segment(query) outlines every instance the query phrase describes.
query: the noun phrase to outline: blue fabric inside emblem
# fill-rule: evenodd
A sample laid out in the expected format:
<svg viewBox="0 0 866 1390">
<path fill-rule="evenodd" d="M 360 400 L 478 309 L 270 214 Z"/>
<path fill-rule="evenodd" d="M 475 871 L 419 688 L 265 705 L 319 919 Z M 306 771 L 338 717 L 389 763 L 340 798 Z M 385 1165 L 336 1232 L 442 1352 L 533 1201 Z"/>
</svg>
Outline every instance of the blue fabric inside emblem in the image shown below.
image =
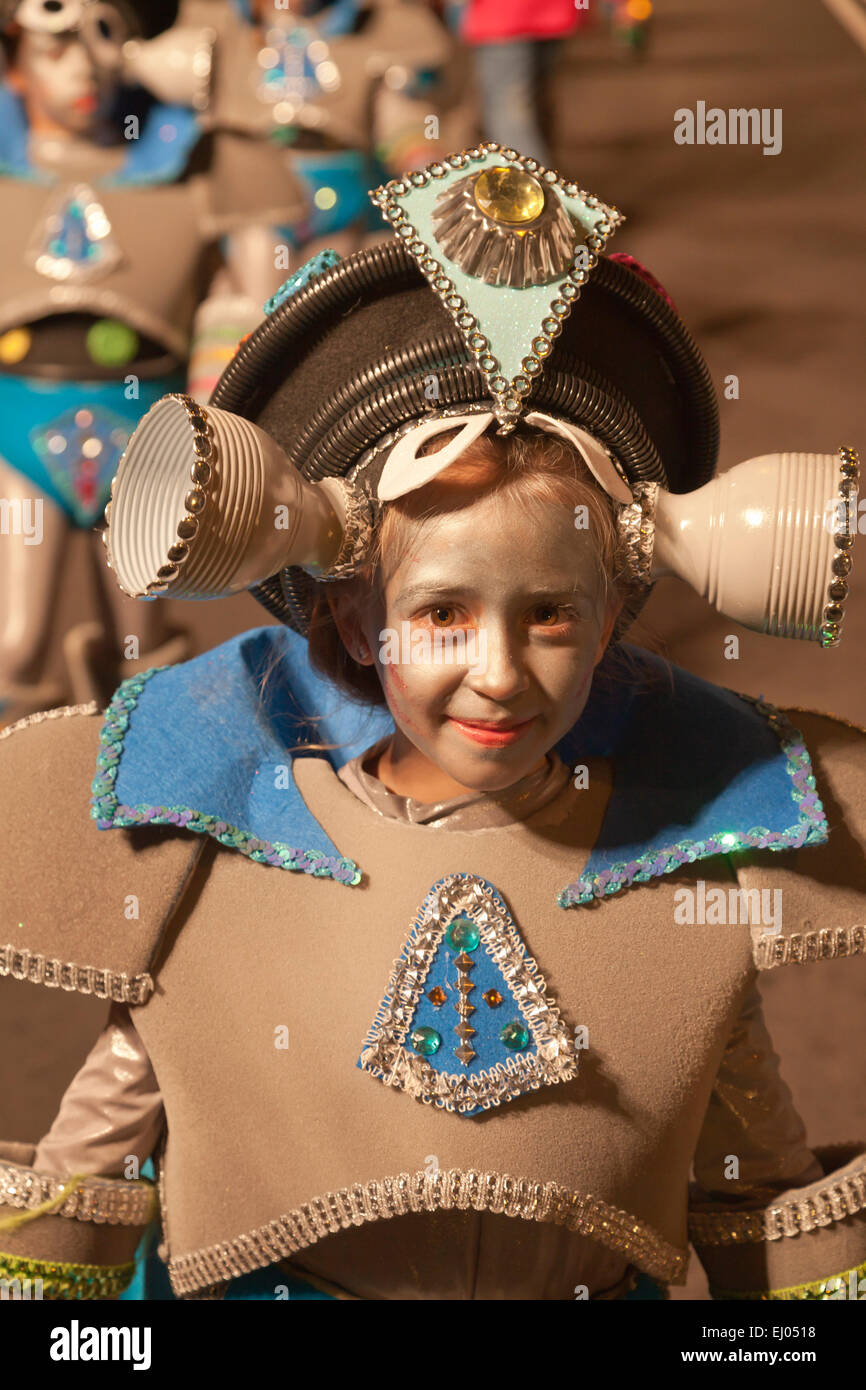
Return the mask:
<svg viewBox="0 0 866 1390">
<path fill-rule="evenodd" d="M 442 1045 L 436 1052 L 423 1057 L 436 1072 L 476 1074 L 517 1055 L 527 1057 L 535 1056 L 530 1030 L 530 1045 L 520 1052 L 505 1046 L 499 1035 L 507 1023 L 523 1020 L 520 1008 L 503 974 L 485 950 L 483 940 L 470 954 L 476 965 L 466 975 L 476 987 L 467 997 L 476 1009 L 466 1020 L 476 1031 L 476 1036 L 467 1040 L 478 1056 L 466 1064 L 455 1056 L 455 1050 L 462 1042 L 454 1029 L 461 1021 L 455 1006 L 461 997 L 456 984 L 461 975 L 453 962 L 459 952 L 449 944 L 446 931 L 439 945 L 406 1037 L 406 1047 L 414 1052 L 410 1042 L 412 1030 L 421 1026 L 433 1027 L 442 1036 Z M 429 993 L 437 986 L 443 987 L 448 1000 L 438 1008 L 429 1000 Z M 489 989 L 496 989 L 503 996 L 499 1007 L 490 1007 L 481 996 Z"/>
</svg>

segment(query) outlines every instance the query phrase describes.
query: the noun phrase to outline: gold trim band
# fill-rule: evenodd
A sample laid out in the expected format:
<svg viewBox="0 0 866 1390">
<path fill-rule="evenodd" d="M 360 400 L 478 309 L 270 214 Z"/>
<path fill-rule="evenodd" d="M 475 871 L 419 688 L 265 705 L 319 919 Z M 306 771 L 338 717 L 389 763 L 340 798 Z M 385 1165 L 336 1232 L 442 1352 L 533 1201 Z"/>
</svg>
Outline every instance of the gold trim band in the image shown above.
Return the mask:
<svg viewBox="0 0 866 1390">
<path fill-rule="evenodd" d="M 51 1214 L 88 1222 L 130 1226 L 145 1226 L 156 1211 L 155 1188 L 144 1180 L 111 1179 L 93 1176 L 86 1178 Z M 69 1178 L 40 1174 L 35 1169 L 0 1161 L 0 1206 L 31 1210 L 57 1198 L 69 1182 Z"/>
<path fill-rule="evenodd" d="M 174 1293 L 183 1296 L 267 1266 L 312 1245 L 329 1234 L 377 1220 L 414 1213 L 456 1209 L 482 1211 L 558 1225 L 623 1254 L 641 1270 L 665 1283 L 684 1283 L 689 1255 L 659 1237 L 647 1223 L 593 1196 L 572 1191 L 554 1182 L 542 1183 L 495 1172 L 453 1169 L 431 1175 L 421 1170 L 326 1193 L 260 1227 L 230 1240 L 170 1259 L 169 1272 Z"/>
<path fill-rule="evenodd" d="M 154 989 L 152 977 L 146 973 L 133 976 L 89 965 L 85 966 L 48 957 L 8 943 L 0 948 L 0 977 L 10 976 L 15 979 L 101 998 L 134 1005 L 144 1004 Z"/>
</svg>

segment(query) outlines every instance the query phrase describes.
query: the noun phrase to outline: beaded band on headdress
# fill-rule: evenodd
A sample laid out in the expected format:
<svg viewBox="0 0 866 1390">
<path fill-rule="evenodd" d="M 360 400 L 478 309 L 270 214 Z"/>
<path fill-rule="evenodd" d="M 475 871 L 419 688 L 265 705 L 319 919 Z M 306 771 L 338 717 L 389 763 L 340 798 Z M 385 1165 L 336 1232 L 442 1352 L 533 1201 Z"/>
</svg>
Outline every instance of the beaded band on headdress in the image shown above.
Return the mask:
<svg viewBox="0 0 866 1390">
<path fill-rule="evenodd" d="M 832 562 L 832 578 L 828 588 L 828 602 L 823 611 L 823 622 L 820 633 L 820 643 L 823 648 L 836 647 L 841 640 L 841 627 L 844 616 L 843 602 L 849 595 L 848 579 L 853 565 L 851 554 L 857 529 L 858 510 L 857 499 L 859 476 L 859 453 L 851 446 L 839 446 L 841 480 L 838 488 L 844 511 L 844 522 L 841 528 L 834 533 L 834 542 L 838 552 Z"/>
</svg>

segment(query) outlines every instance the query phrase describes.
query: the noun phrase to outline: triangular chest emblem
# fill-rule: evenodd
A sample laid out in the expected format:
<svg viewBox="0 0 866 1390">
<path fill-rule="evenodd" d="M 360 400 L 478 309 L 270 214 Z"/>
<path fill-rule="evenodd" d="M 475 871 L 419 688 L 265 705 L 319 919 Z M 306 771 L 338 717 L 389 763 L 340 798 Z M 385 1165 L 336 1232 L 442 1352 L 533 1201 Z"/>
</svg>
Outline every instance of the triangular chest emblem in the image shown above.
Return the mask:
<svg viewBox="0 0 866 1390">
<path fill-rule="evenodd" d="M 578 1058 L 574 1038 L 562 1018 L 501 897 L 487 880 L 468 873 L 454 873 L 434 884 L 425 898 L 388 983 L 386 994 L 357 1063 L 384 1083 L 448 1110 L 468 1116 L 544 1086 L 570 1080 L 578 1074 Z"/>
<path fill-rule="evenodd" d="M 83 283 L 106 275 L 120 264 L 122 257 L 105 210 L 88 184 L 78 184 L 59 193 L 49 205 L 31 240 L 28 259 L 38 273 L 48 278 L 69 283 Z"/>
</svg>

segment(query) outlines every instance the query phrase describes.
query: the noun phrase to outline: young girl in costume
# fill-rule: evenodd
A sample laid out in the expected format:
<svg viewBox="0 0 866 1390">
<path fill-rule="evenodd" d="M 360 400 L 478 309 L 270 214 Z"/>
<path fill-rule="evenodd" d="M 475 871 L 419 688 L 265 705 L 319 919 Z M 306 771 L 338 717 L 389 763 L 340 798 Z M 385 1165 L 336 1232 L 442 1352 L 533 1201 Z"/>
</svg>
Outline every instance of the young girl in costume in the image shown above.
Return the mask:
<svg viewBox="0 0 866 1390">
<path fill-rule="evenodd" d="M 52 1297 L 114 1296 L 132 1279 L 134 1250 L 158 1203 L 139 1166 L 155 1155 L 164 1256 L 175 1295 L 193 1298 L 619 1299 L 684 1281 L 691 1241 L 719 1298 L 839 1298 L 866 1273 L 865 1145 L 810 1147 L 763 1024 L 756 976 L 763 969 L 864 951 L 864 747 L 861 733 L 825 715 L 784 713 L 696 678 L 620 640 L 660 573 L 677 573 L 745 626 L 831 645 L 839 641 L 856 510 L 857 456 L 784 454 L 752 460 L 713 480 L 718 426 L 706 366 L 662 289 L 635 261 L 601 254 L 620 213 L 514 151 L 487 144 L 388 185 L 373 195 L 397 236 L 346 261 L 318 258 L 231 362 L 206 412 L 185 397 L 166 396 L 139 425 L 118 472 L 109 511 L 108 559 L 127 593 L 207 598 L 251 588 L 280 623 L 249 632 L 190 662 L 125 681 L 108 708 L 28 721 L 4 741 L 3 846 L 4 974 L 110 998 L 110 1020 L 40 1144 L 0 1147 L 0 1261 L 5 1276 L 42 1275 Z M 51 762 L 51 800 L 32 773 Z"/>
</svg>

